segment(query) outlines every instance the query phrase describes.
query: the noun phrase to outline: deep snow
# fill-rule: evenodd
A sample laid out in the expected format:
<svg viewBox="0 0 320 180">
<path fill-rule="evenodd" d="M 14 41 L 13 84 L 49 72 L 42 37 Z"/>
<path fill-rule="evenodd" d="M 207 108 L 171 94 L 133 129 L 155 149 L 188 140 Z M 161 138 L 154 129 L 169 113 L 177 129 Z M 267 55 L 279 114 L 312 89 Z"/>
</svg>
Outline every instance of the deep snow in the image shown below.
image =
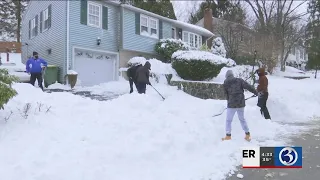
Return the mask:
<svg viewBox="0 0 320 180">
<path fill-rule="evenodd" d="M 319 81 L 312 79 L 299 80 L 285 79 L 280 77 L 268 76 L 270 97 L 268 105 L 273 121 L 263 119 L 256 104 L 256 99 L 248 99 L 245 111 L 253 141 L 249 143 L 244 140 L 244 135 L 236 115 L 233 124 L 233 140 L 228 142 L 222 142 L 220 138 L 224 136 L 225 114 L 215 118 L 211 117 L 225 108 L 226 102 L 219 100 L 201 100 L 177 90 L 177 87 L 171 87 L 164 84 L 154 84 L 155 88 L 166 97 L 165 101 L 148 85 L 146 96 L 135 93 L 123 95 L 116 99 L 104 102 L 92 100 L 64 92 L 48 94 L 27 84 L 15 84 L 14 88 L 20 93 L 8 103 L 0 114 L 0 180 L 79 180 L 105 179 L 120 180 L 130 179 L 135 180 L 175 180 L 204 179 L 220 180 L 236 170 L 236 166 L 241 164 L 241 147 L 246 146 L 265 146 L 284 145 L 290 135 L 304 131 L 306 127 L 295 126 L 282 123 L 301 122 L 307 122 L 312 115 L 320 115 L 319 109 L 320 101 L 320 86 Z M 97 92 L 105 89 L 116 92 L 129 92 L 128 81 L 120 81 L 105 84 L 99 87 L 91 87 L 91 91 L 97 88 Z M 27 103 L 31 103 L 27 118 L 23 118 L 23 110 Z M 9 116 L 13 112 L 9 120 L 5 123 L 4 119 Z M 252 95 L 246 92 L 246 96 Z"/>
</svg>

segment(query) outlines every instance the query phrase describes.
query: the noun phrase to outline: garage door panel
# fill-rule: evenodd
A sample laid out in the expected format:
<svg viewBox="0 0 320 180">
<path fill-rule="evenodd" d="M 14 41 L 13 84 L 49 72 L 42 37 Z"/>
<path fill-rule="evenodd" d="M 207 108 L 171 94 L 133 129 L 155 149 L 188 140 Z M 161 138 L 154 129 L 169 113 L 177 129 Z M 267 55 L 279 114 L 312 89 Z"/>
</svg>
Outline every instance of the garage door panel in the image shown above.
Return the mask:
<svg viewBox="0 0 320 180">
<path fill-rule="evenodd" d="M 87 86 L 97 85 L 103 83 L 110 82 L 108 81 L 113 81 L 115 77 L 115 56 L 114 56 L 107 54 L 98 53 L 82 51 L 76 51 L 74 65 L 75 69 L 78 73 L 78 77 L 81 81 L 82 85 Z"/>
</svg>

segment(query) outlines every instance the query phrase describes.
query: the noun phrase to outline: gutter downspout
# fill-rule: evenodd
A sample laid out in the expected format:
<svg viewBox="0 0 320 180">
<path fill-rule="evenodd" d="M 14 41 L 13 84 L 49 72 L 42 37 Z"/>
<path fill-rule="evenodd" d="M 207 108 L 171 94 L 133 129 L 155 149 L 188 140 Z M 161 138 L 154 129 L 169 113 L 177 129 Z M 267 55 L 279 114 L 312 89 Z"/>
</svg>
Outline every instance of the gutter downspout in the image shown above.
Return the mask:
<svg viewBox="0 0 320 180">
<path fill-rule="evenodd" d="M 69 54 L 69 30 L 70 32 L 69 27 L 69 1 L 67 1 L 67 37 L 66 44 L 67 42 L 66 47 L 67 51 L 66 54 L 67 58 L 67 62 L 66 71 L 70 70 L 69 69 L 69 57 L 70 59 Z"/>
<path fill-rule="evenodd" d="M 216 36 L 214 35 L 212 36 L 206 40 L 206 46 L 209 46 L 207 44 L 208 40 L 209 40 L 214 37 Z M 211 48 L 211 47 L 210 46 L 210 48 Z"/>
</svg>

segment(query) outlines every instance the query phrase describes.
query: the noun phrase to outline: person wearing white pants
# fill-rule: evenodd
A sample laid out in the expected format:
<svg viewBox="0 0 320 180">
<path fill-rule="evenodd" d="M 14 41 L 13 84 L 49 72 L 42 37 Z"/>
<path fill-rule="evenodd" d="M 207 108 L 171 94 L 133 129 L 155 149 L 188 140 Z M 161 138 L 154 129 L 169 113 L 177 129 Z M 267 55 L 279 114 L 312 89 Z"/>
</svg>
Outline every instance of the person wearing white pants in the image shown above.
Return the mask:
<svg viewBox="0 0 320 180">
<path fill-rule="evenodd" d="M 244 129 L 245 135 L 245 139 L 249 141 L 251 140 L 250 133 L 247 123 L 244 117 L 245 98 L 244 93 L 244 89 L 246 89 L 256 95 L 258 95 L 258 94 L 254 87 L 250 85 L 242 79 L 240 78 L 235 78 L 233 74 L 232 70 L 228 70 L 226 74 L 226 79 L 223 84 L 227 100 L 227 107 L 226 128 L 226 136 L 221 140 L 231 140 L 231 127 L 233 118 L 236 112 L 240 121 L 243 131 Z"/>
</svg>

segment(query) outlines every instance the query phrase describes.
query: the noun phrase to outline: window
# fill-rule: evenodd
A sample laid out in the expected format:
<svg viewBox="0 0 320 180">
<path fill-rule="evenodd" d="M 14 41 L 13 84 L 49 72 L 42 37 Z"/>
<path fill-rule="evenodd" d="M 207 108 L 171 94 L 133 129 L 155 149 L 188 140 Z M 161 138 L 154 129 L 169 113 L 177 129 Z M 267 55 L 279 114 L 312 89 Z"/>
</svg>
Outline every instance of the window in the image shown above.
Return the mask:
<svg viewBox="0 0 320 180">
<path fill-rule="evenodd" d="M 176 39 L 176 28 L 172 28 L 172 34 L 171 38 Z"/>
<path fill-rule="evenodd" d="M 187 43 L 192 47 L 198 48 L 201 47 L 202 43 L 202 36 L 192 33 L 184 31 L 183 32 L 183 41 Z"/>
<path fill-rule="evenodd" d="M 43 23 L 44 21 L 43 26 L 43 31 L 47 30 L 49 26 L 49 10 L 47 7 L 47 9 L 43 11 Z"/>
<path fill-rule="evenodd" d="M 101 26 L 101 5 L 98 5 L 91 2 L 89 2 L 88 5 L 88 25 L 95 27 L 96 27 L 100 28 Z"/>
<path fill-rule="evenodd" d="M 31 21 L 31 38 L 35 37 L 36 35 L 36 18 L 33 18 Z"/>
<path fill-rule="evenodd" d="M 140 31 L 141 35 L 156 38 L 158 38 L 158 20 L 144 15 L 141 15 L 140 18 Z"/>
</svg>

